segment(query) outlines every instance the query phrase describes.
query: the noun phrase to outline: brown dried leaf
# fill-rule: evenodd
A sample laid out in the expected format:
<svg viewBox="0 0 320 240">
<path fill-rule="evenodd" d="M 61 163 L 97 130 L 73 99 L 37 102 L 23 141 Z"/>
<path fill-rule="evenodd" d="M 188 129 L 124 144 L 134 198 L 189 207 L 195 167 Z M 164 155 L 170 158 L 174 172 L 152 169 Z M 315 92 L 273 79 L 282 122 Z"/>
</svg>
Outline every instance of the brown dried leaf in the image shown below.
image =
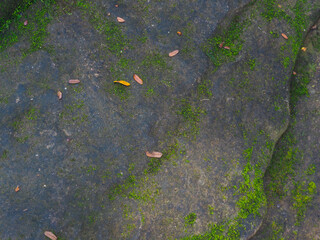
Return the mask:
<svg viewBox="0 0 320 240">
<path fill-rule="evenodd" d="M 80 80 L 76 79 L 70 79 L 69 82 L 69 84 L 76 84 L 80 83 Z"/>
<path fill-rule="evenodd" d="M 179 52 L 179 50 L 175 50 L 169 53 L 169 57 L 172 57 L 178 54 Z"/>
<path fill-rule="evenodd" d="M 20 189 L 19 185 L 15 188 L 15 192 L 18 192 Z"/>
<path fill-rule="evenodd" d="M 133 77 L 135 81 L 142 85 L 143 83 L 143 81 L 138 75 L 134 74 Z"/>
<path fill-rule="evenodd" d="M 221 42 L 219 45 L 219 48 L 222 48 L 224 43 L 225 42 Z"/>
<path fill-rule="evenodd" d="M 57 238 L 53 233 L 49 231 L 45 231 L 44 234 L 44 235 L 52 240 L 57 240 Z"/>
<path fill-rule="evenodd" d="M 288 39 L 287 35 L 283 33 L 281 35 L 284 39 Z"/>
<path fill-rule="evenodd" d="M 177 35 L 181 36 L 182 34 L 182 32 L 178 31 L 177 30 Z"/>
<path fill-rule="evenodd" d="M 228 46 L 224 46 L 224 49 L 230 50 L 230 47 Z"/>
<path fill-rule="evenodd" d="M 59 100 L 63 99 L 62 98 L 62 92 L 60 91 L 58 91 L 57 94 Z"/>
<path fill-rule="evenodd" d="M 26 19 L 24 22 L 24 26 L 28 25 L 28 21 Z"/>
<path fill-rule="evenodd" d="M 296 73 L 297 72 L 293 71 L 293 75 L 296 75 Z"/>
<path fill-rule="evenodd" d="M 314 25 L 310 28 L 313 30 L 317 29 L 317 25 Z"/>
<path fill-rule="evenodd" d="M 120 23 L 124 23 L 125 21 L 123 18 L 119 17 L 117 17 L 117 21 Z"/>
<path fill-rule="evenodd" d="M 163 154 L 160 152 L 154 152 L 156 151 L 151 152 L 151 153 L 147 151 L 146 154 L 146 156 L 153 158 L 161 158 Z"/>
</svg>

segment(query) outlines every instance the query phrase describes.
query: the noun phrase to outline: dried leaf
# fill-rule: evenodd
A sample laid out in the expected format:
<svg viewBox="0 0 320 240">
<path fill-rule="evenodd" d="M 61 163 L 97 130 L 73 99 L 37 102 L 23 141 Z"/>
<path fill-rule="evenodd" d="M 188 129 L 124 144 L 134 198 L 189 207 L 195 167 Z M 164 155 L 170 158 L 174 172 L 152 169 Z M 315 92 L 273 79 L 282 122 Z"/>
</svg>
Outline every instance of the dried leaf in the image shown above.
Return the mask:
<svg viewBox="0 0 320 240">
<path fill-rule="evenodd" d="M 314 25 L 310 28 L 313 30 L 317 29 L 317 25 Z"/>
<path fill-rule="evenodd" d="M 114 83 L 118 83 L 123 85 L 126 86 L 130 86 L 130 83 L 129 83 L 125 81 L 122 80 L 118 81 L 114 81 Z"/>
<path fill-rule="evenodd" d="M 119 17 L 117 17 L 117 21 L 120 23 L 124 23 L 125 21 L 123 18 Z"/>
<path fill-rule="evenodd" d="M 52 240 L 57 240 L 57 238 L 53 233 L 49 231 L 45 231 L 44 234 L 44 235 Z"/>
<path fill-rule="evenodd" d="M 224 49 L 230 50 L 230 47 L 228 46 L 224 46 Z"/>
<path fill-rule="evenodd" d="M 225 42 L 221 42 L 219 45 L 219 48 L 222 48 L 224 43 Z"/>
<path fill-rule="evenodd" d="M 117 4 L 114 6 L 117 8 L 120 6 Z"/>
<path fill-rule="evenodd" d="M 287 35 L 283 33 L 281 35 L 284 39 L 288 39 Z"/>
<path fill-rule="evenodd" d="M 70 79 L 69 82 L 69 84 L 76 84 L 80 83 L 80 80 L 76 79 Z"/>
<path fill-rule="evenodd" d="M 177 35 L 181 36 L 182 34 L 182 32 L 178 31 L 177 30 Z"/>
<path fill-rule="evenodd" d="M 133 77 L 135 81 L 142 85 L 143 83 L 143 81 L 138 75 L 134 74 Z"/>
<path fill-rule="evenodd" d="M 146 154 L 147 157 L 156 158 L 161 158 L 163 154 L 160 152 L 154 152 L 156 151 L 151 152 L 151 153 L 147 151 Z"/>
<path fill-rule="evenodd" d="M 15 192 L 18 192 L 20 189 L 19 185 L 15 188 Z"/>
<path fill-rule="evenodd" d="M 169 57 L 172 57 L 178 54 L 179 52 L 179 50 L 175 50 L 169 53 Z"/>
<path fill-rule="evenodd" d="M 296 75 L 297 74 L 294 70 L 293 73 L 293 75 Z"/>
<path fill-rule="evenodd" d="M 59 100 L 63 99 L 62 98 L 62 92 L 60 91 L 58 91 L 57 94 Z"/>
<path fill-rule="evenodd" d="M 307 49 L 306 47 L 302 47 L 301 50 L 305 52 Z"/>
<path fill-rule="evenodd" d="M 24 26 L 25 26 L 29 23 L 28 22 L 26 19 L 24 22 Z"/>
</svg>

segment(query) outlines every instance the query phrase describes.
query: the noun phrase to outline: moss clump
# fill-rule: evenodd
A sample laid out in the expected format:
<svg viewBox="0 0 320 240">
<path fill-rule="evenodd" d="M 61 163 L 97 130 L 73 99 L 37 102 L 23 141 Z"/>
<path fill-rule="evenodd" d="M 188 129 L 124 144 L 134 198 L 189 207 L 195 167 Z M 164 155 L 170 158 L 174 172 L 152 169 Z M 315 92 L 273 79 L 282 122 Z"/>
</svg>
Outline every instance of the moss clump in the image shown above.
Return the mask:
<svg viewBox="0 0 320 240">
<path fill-rule="evenodd" d="M 23 36 L 27 38 L 30 43 L 30 48 L 23 50 L 23 56 L 38 50 L 44 47 L 45 39 L 48 36 L 47 27 L 56 9 L 53 7 L 57 4 L 55 0 L 27 0 L 19 4 L 12 14 L 9 19 L 0 21 L 0 51 L 2 51 L 15 43 Z M 25 26 L 23 22 L 21 13 L 23 13 L 26 12 L 23 18 L 24 20 L 28 20 L 28 24 Z M 33 9 L 29 11 L 30 7 Z"/>
<path fill-rule="evenodd" d="M 236 57 L 242 49 L 243 41 L 240 37 L 244 29 L 248 24 L 248 20 L 241 20 L 239 16 L 234 17 L 229 26 L 226 30 L 214 37 L 209 39 L 207 43 L 204 47 L 204 50 L 208 56 L 215 66 L 215 67 L 219 67 L 221 65 L 226 62 L 234 61 Z"/>
<path fill-rule="evenodd" d="M 121 55 L 125 47 L 129 44 L 129 40 L 127 38 L 122 32 L 121 28 L 114 22 L 106 18 L 104 13 L 101 13 L 96 5 L 90 1 L 86 0 L 77 0 L 76 6 L 79 8 L 88 16 L 91 23 L 96 30 L 103 34 L 107 50 L 112 53 L 117 55 Z"/>
<path fill-rule="evenodd" d="M 199 133 L 200 128 L 199 123 L 200 125 L 200 119 L 201 115 L 205 114 L 205 111 L 203 110 L 199 107 L 195 107 L 190 104 L 185 98 L 181 102 L 181 106 L 179 111 L 176 111 L 178 115 L 182 116 L 183 120 L 186 124 L 185 128 L 181 130 L 179 134 L 183 136 L 188 138 L 195 139 L 197 134 Z"/>
<path fill-rule="evenodd" d="M 297 182 L 296 181 L 294 190 L 292 191 L 293 199 L 294 199 L 293 206 L 296 212 L 296 221 L 295 225 L 299 225 L 304 219 L 305 217 L 305 213 L 307 209 L 308 204 L 311 202 L 316 192 L 316 184 L 312 181 L 307 184 L 305 183 L 307 182 Z"/>
<path fill-rule="evenodd" d="M 114 200 L 118 196 L 123 197 L 127 197 L 138 200 L 149 201 L 153 199 L 152 194 L 138 189 L 143 189 L 143 186 L 147 184 L 150 174 L 152 175 L 157 173 L 162 165 L 166 161 L 172 161 L 180 155 L 184 155 L 185 153 L 184 148 L 180 146 L 178 142 L 175 142 L 167 147 L 167 149 L 163 152 L 163 156 L 159 159 L 160 158 L 151 158 L 147 165 L 146 169 L 144 171 L 142 177 L 138 178 L 132 174 L 129 175 L 122 184 L 115 185 L 110 191 L 109 196 L 108 194 L 110 200 Z"/>
<path fill-rule="evenodd" d="M 197 215 L 196 214 L 192 212 L 193 213 L 188 214 L 185 218 L 185 226 L 188 227 L 193 226 L 197 218 Z"/>
<path fill-rule="evenodd" d="M 243 151 L 243 157 L 246 159 L 247 163 L 241 174 L 243 179 L 238 185 L 232 187 L 231 189 L 235 189 L 234 196 L 240 196 L 236 204 L 239 209 L 237 216 L 234 219 L 215 224 L 209 224 L 210 230 L 203 234 L 184 237 L 183 240 L 238 240 L 240 237 L 240 232 L 245 229 L 244 222 L 250 216 L 260 216 L 260 211 L 266 204 L 266 199 L 263 186 L 263 174 L 261 170 L 261 166 L 265 160 L 265 159 L 270 157 L 266 152 L 271 152 L 273 145 L 268 140 L 257 157 L 258 159 L 258 163 L 252 165 L 252 158 L 254 150 L 255 140 L 252 146 Z"/>
</svg>

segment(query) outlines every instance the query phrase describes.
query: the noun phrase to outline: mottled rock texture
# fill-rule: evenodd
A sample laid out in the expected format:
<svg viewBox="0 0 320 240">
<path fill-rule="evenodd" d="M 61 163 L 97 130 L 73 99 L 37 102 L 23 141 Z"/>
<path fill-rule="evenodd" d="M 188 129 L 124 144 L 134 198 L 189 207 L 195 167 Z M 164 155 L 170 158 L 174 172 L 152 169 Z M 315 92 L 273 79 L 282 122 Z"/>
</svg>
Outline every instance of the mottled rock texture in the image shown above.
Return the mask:
<svg viewBox="0 0 320 240">
<path fill-rule="evenodd" d="M 316 158 L 319 148 L 318 112 L 319 108 L 319 53 L 310 46 L 319 46 L 318 30 L 312 30 L 314 40 L 304 43 L 306 35 L 319 17 L 319 2 L 311 0 L 264 1 L 204 1 L 166 0 L 162 1 L 42 0 L 32 4 L 0 32 L 0 207 L 0 239 L 44 239 L 43 231 L 51 231 L 62 239 L 241 239 L 269 237 L 277 231 L 276 239 L 281 236 L 310 239 L 318 239 L 319 227 L 312 227 L 307 223 L 317 217 L 312 210 L 318 200 L 316 191 L 319 181 Z M 299 154 L 301 167 L 296 162 L 282 165 L 300 169 L 301 173 L 291 176 L 290 168 L 284 178 L 278 181 L 276 176 L 281 170 L 278 161 L 284 161 Z M 283 138 L 293 126 L 297 129 L 294 145 L 288 145 Z M 307 194 L 311 199 L 304 205 L 296 206 L 292 199 Z M 160 159 L 147 157 L 145 151 L 159 151 L 164 154 Z M 286 145 L 287 156 L 275 157 L 280 144 Z M 274 217 L 283 230 L 263 231 L 273 226 Z M 310 82 L 301 80 L 303 88 L 292 83 L 306 76 L 310 77 Z M 133 74 L 137 74 L 144 81 L 143 86 L 134 81 Z M 132 83 L 129 87 L 114 83 L 117 79 Z M 176 57 L 167 56 L 174 49 L 180 50 Z M 80 79 L 80 84 L 70 85 L 69 79 Z M 282 218 L 282 208 L 290 218 Z M 57 91 L 62 91 L 62 99 L 58 100 Z M 305 44 L 308 51 L 299 54 Z M 117 17 L 124 18 L 124 23 L 117 22 Z M 309 178 L 303 178 L 304 171 L 308 171 Z M 284 198 L 276 201 L 273 194 Z M 302 207 L 304 216 L 297 215 Z M 305 60 L 308 70 L 301 65 Z M 299 227 L 294 227 L 299 216 Z M 14 191 L 19 184 L 20 191 Z"/>
</svg>

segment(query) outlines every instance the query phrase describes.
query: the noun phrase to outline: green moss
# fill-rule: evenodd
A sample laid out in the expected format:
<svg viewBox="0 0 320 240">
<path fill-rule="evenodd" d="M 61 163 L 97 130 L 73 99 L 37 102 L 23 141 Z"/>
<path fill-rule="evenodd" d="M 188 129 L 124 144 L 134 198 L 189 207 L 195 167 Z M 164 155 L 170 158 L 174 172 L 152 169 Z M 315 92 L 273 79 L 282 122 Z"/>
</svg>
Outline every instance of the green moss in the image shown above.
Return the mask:
<svg viewBox="0 0 320 240">
<path fill-rule="evenodd" d="M 292 192 L 292 196 L 294 201 L 292 205 L 296 212 L 296 221 L 295 225 L 300 225 L 300 224 L 304 219 L 308 204 L 309 205 L 313 198 L 316 193 L 316 184 L 312 181 L 307 184 L 306 182 L 301 182 L 299 181 L 295 183 L 295 186 Z"/>
<path fill-rule="evenodd" d="M 105 13 L 100 13 L 99 9 L 95 4 L 88 0 L 77 0 L 77 6 L 88 16 L 91 23 L 96 30 L 103 34 L 107 50 L 117 55 L 121 55 L 124 49 L 129 43 L 128 38 L 123 34 L 121 29 L 119 25 L 114 22 L 109 20 L 105 15 Z"/>
<path fill-rule="evenodd" d="M 214 210 L 215 210 L 213 206 L 209 205 L 208 206 L 209 214 L 212 215 L 214 214 Z"/>
<path fill-rule="evenodd" d="M 264 18 L 270 21 L 275 18 L 281 20 L 285 20 L 291 27 L 294 31 L 294 37 L 289 36 L 289 40 L 285 43 L 290 45 L 289 50 L 291 51 L 291 55 L 292 59 L 295 59 L 299 51 L 301 44 L 303 40 L 303 36 L 306 28 L 307 28 L 307 24 L 308 18 L 306 13 L 309 8 L 306 0 L 297 0 L 295 6 L 290 9 L 294 14 L 293 17 L 287 14 L 286 11 L 278 7 L 278 2 L 274 0 L 263 0 L 258 2 L 262 11 L 261 14 Z M 289 59 L 283 59 L 283 64 L 285 68 L 289 65 Z"/>
<path fill-rule="evenodd" d="M 273 220 L 271 225 L 272 233 L 271 240 L 284 240 L 284 238 L 282 236 L 284 229 L 283 231 L 283 227 L 284 226 L 280 225 L 274 221 Z"/>
<path fill-rule="evenodd" d="M 27 0 L 17 7 L 17 9 L 13 12 L 12 17 L 3 24 L 0 28 L 0 51 L 2 51 L 13 44 L 19 41 L 23 36 L 27 38 L 25 39 L 30 42 L 30 47 L 23 50 L 23 57 L 33 52 L 44 48 L 45 39 L 48 36 L 47 27 L 52 18 L 52 16 L 54 13 L 56 4 L 55 0 L 50 0 L 42 1 L 38 0 L 30 1 L 32 0 Z M 21 18 L 21 12 L 24 12 L 27 11 L 23 19 L 28 20 L 28 23 L 25 27 Z M 8 30 L 10 25 L 10 31 Z M 31 8 L 31 10 L 27 10 Z"/>
<path fill-rule="evenodd" d="M 247 163 L 241 174 L 243 179 L 236 185 L 231 188 L 235 190 L 234 196 L 239 196 L 237 203 L 236 204 L 239 209 L 237 215 L 234 219 L 209 225 L 210 229 L 207 233 L 185 237 L 183 240 L 238 240 L 240 237 L 240 232 L 244 230 L 244 221 L 250 216 L 257 217 L 255 216 L 260 216 L 261 209 L 266 205 L 266 199 L 263 186 L 263 174 L 261 167 L 265 161 L 270 156 L 266 152 L 271 152 L 273 146 L 268 139 L 257 157 L 259 161 L 255 164 L 252 164 L 252 159 L 254 151 L 254 146 L 256 141 L 254 141 L 252 146 L 243 151 L 243 156 Z"/>
<path fill-rule="evenodd" d="M 192 212 L 193 213 L 188 214 L 185 218 L 184 221 L 185 219 L 185 226 L 188 227 L 193 226 L 197 218 L 197 215 L 196 214 Z"/>
<path fill-rule="evenodd" d="M 129 98 L 130 94 L 128 90 L 127 91 L 127 87 L 119 84 L 114 84 L 113 88 L 112 91 L 113 89 L 113 94 L 114 94 L 120 98 L 120 100 L 124 101 L 125 100 Z"/>
<path fill-rule="evenodd" d="M 142 66 L 146 68 L 152 67 L 153 68 L 156 70 L 161 70 L 170 68 L 169 67 L 164 57 L 164 56 L 159 53 L 155 52 L 145 56 L 141 63 Z"/>
<path fill-rule="evenodd" d="M 154 201 L 155 196 L 158 195 L 159 191 L 156 187 L 153 193 L 149 191 L 151 190 L 145 189 L 143 190 L 144 186 L 148 183 L 149 176 L 157 173 L 162 165 L 166 161 L 172 161 L 177 157 L 185 154 L 185 149 L 178 144 L 178 142 L 175 142 L 167 147 L 163 154 L 161 158 L 151 158 L 148 163 L 143 175 L 138 178 L 135 175 L 131 174 L 126 178 L 122 184 L 118 184 L 111 188 L 110 192 L 108 196 L 110 200 L 114 200 L 118 196 L 123 197 L 127 197 L 133 199 L 144 201 L 144 202 L 149 201 Z"/>
<path fill-rule="evenodd" d="M 256 59 L 249 59 L 248 62 L 248 64 L 251 70 L 253 71 L 255 69 L 256 63 Z"/>
<path fill-rule="evenodd" d="M 210 81 L 206 79 L 202 79 L 202 81 L 197 87 L 197 92 L 199 97 L 208 97 L 208 98 L 212 97 L 212 93 L 210 89 L 211 85 L 212 85 Z"/>
<path fill-rule="evenodd" d="M 244 29 L 249 23 L 246 19 L 245 21 L 241 20 L 239 16 L 236 16 L 231 22 L 228 28 L 221 33 L 214 37 L 209 39 L 207 43 L 204 47 L 204 50 L 210 59 L 217 68 L 222 64 L 226 62 L 234 61 L 236 57 L 242 49 L 243 41 L 240 37 Z M 223 47 L 218 47 L 223 43 Z M 228 47 L 231 49 L 225 49 L 224 47 Z"/>
<path fill-rule="evenodd" d="M 4 149 L 0 158 L 1 159 L 7 159 L 9 151 L 5 149 L 5 151 Z"/>
<path fill-rule="evenodd" d="M 195 107 L 190 104 L 185 98 L 181 102 L 181 106 L 177 114 L 181 116 L 183 120 L 186 124 L 185 128 L 180 131 L 180 135 L 181 135 L 188 138 L 195 139 L 197 134 L 199 133 L 200 128 L 199 123 L 200 125 L 200 117 L 205 114 L 205 111 L 203 110 L 199 107 Z"/>
<path fill-rule="evenodd" d="M 292 111 L 293 114 L 295 114 L 295 106 L 300 98 L 303 96 L 309 96 L 309 94 L 307 86 L 310 81 L 309 77 L 306 72 L 305 74 L 300 74 L 294 78 L 291 82 L 290 95 L 290 107 Z"/>
<path fill-rule="evenodd" d="M 27 113 L 27 119 L 32 120 L 36 120 L 38 117 L 40 110 L 36 108 L 31 108 Z"/>
</svg>

